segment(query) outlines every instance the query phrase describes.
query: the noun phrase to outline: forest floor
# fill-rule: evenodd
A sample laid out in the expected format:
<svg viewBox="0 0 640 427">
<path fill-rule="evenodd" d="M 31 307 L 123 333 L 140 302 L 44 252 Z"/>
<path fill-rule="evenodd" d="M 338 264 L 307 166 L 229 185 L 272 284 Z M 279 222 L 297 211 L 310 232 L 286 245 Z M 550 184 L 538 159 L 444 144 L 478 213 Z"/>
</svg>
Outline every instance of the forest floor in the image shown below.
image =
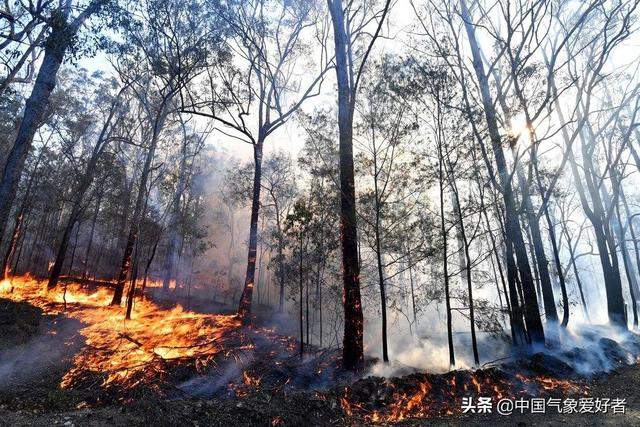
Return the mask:
<svg viewBox="0 0 640 427">
<path fill-rule="evenodd" d="M 87 324 L 63 312 L 51 313 L 27 302 L 0 299 L 0 425 L 22 426 L 183 425 L 354 425 L 398 423 L 402 425 L 640 425 L 640 367 L 636 364 L 618 367 L 614 371 L 588 379 L 563 371 L 562 363 L 555 371 L 547 372 L 550 359 L 518 365 L 529 376 L 516 378 L 500 369 L 455 372 L 441 375 L 417 374 L 390 380 L 378 378 L 357 378 L 341 370 L 337 352 L 320 352 L 310 348 L 313 354 L 300 363 L 295 339 L 276 335 L 269 328 L 229 332 L 224 340 L 224 350 L 207 359 L 208 368 L 195 373 L 182 358 L 178 364 L 163 363 L 162 370 L 135 379 L 134 385 L 121 383 L 105 388 L 105 377 L 91 372 L 69 386 L 61 387 L 70 372 L 88 359 L 77 356 L 103 350 L 81 333 Z M 461 395 L 485 396 L 493 394 L 508 396 L 530 396 L 626 398 L 626 413 L 558 414 L 551 410 L 544 414 L 501 415 L 493 414 L 461 414 Z M 161 375 L 162 383 L 150 380 Z"/>
</svg>

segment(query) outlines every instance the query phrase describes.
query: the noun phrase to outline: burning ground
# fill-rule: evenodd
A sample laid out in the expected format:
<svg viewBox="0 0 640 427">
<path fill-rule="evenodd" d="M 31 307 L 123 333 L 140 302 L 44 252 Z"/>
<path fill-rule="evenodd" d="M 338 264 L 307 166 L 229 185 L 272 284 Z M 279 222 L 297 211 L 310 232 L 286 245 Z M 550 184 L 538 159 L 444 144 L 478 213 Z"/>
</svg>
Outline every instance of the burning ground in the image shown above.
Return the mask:
<svg viewBox="0 0 640 427">
<path fill-rule="evenodd" d="M 340 369 L 338 351 L 313 349 L 300 361 L 296 340 L 266 327 L 242 328 L 233 315 L 199 313 L 140 299 L 135 306 L 132 319 L 126 321 L 121 307 L 108 307 L 111 295 L 109 288 L 83 286 L 73 282 L 47 293 L 43 283 L 25 276 L 0 285 L 0 418 L 10 424 L 50 425 L 54 423 L 91 425 L 114 424 L 256 424 L 335 424 L 443 422 L 460 419 L 470 422 L 513 422 L 517 417 L 470 416 L 461 414 L 462 397 L 564 397 L 571 396 L 622 397 L 627 399 L 628 415 L 607 415 L 610 422 L 629 423 L 637 413 L 636 391 L 640 383 L 640 375 L 635 365 L 640 345 L 632 334 L 615 340 L 600 337 L 602 331 L 593 330 L 583 342 L 588 348 L 555 349 L 473 371 L 460 370 L 442 374 L 415 373 L 395 378 L 356 377 Z M 564 419 L 549 413 L 543 421 L 562 423 Z M 608 375 L 588 375 L 608 371 Z"/>
</svg>

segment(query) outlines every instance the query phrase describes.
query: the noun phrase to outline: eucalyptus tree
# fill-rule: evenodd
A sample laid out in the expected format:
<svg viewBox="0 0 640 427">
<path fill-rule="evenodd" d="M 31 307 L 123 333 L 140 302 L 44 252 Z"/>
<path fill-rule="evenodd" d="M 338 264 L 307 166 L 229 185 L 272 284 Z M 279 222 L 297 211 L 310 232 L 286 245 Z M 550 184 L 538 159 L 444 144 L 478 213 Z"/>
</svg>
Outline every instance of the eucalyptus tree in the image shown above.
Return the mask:
<svg viewBox="0 0 640 427">
<path fill-rule="evenodd" d="M 180 242 L 180 232 L 182 207 L 186 202 L 187 190 L 194 175 L 197 155 L 202 151 L 207 133 L 188 132 L 186 121 L 181 121 L 179 125 L 181 137 L 181 143 L 178 158 L 178 168 L 171 172 L 171 182 L 165 182 L 165 186 L 169 186 L 172 193 L 168 197 L 170 206 L 168 215 L 167 234 L 167 246 L 163 269 L 162 290 L 167 293 L 171 280 L 175 280 Z"/>
<path fill-rule="evenodd" d="M 505 213 L 505 237 L 515 252 L 518 271 L 524 297 L 524 316 L 527 326 L 528 337 L 533 342 L 539 343 L 544 342 L 544 331 L 541 320 L 531 268 L 516 208 L 513 188 L 503 146 L 502 138 L 499 127 L 494 99 L 490 91 L 489 81 L 481 55 L 475 26 L 465 0 L 460 0 L 459 5 L 462 20 L 473 59 L 472 65 L 477 81 L 494 158 L 500 192 L 503 198 Z"/>
<path fill-rule="evenodd" d="M 283 313 L 285 291 L 284 252 L 286 243 L 285 238 L 285 222 L 292 207 L 298 191 L 296 184 L 296 172 L 290 155 L 283 151 L 277 151 L 266 157 L 264 162 L 262 186 L 266 196 L 262 204 L 266 211 L 266 216 L 273 220 L 275 228 L 269 233 L 274 242 L 276 249 L 276 256 L 274 260 L 276 265 L 278 285 L 278 312 Z"/>
<path fill-rule="evenodd" d="M 44 44 L 44 54 L 32 90 L 25 104 L 19 126 L 16 132 L 12 147 L 5 164 L 0 182 L 0 240 L 4 233 L 15 198 L 17 189 L 23 170 L 25 161 L 31 148 L 35 134 L 42 122 L 48 106 L 52 92 L 56 87 L 58 72 L 69 52 L 78 47 L 74 43 L 78 40 L 77 36 L 80 30 L 92 16 L 101 12 L 113 0 L 91 0 L 87 3 L 70 1 L 61 2 L 51 10 L 43 9 L 49 15 L 44 18 L 48 29 Z M 42 2 L 36 3 L 42 7 Z"/>
<path fill-rule="evenodd" d="M 292 241 L 294 249 L 297 253 L 298 275 L 298 296 L 299 314 L 298 318 L 299 322 L 300 340 L 300 356 L 302 357 L 304 353 L 304 339 L 305 335 L 304 322 L 306 318 L 307 326 L 307 335 L 309 330 L 309 283 L 308 276 L 305 272 L 304 263 L 304 259 L 306 255 L 309 239 L 309 226 L 313 216 L 312 212 L 307 209 L 306 200 L 301 198 L 297 200 L 291 212 L 287 215 L 284 230 Z M 303 306 L 304 302 L 303 295 L 303 291 L 306 282 L 306 316 Z"/>
<path fill-rule="evenodd" d="M 637 93 L 637 89 L 625 90 L 624 99 L 614 110 L 597 112 L 601 119 L 595 122 L 593 116 L 596 109 L 597 95 L 600 85 L 606 84 L 604 68 L 613 53 L 629 36 L 630 19 L 639 2 L 633 2 L 627 6 L 621 5 L 610 10 L 599 10 L 593 21 L 590 33 L 575 43 L 566 47 L 568 58 L 568 73 L 578 84 L 575 107 L 570 113 L 570 118 L 566 117 L 566 111 L 555 96 L 554 110 L 561 125 L 561 135 L 568 154 L 568 162 L 583 212 L 591 224 L 596 240 L 607 299 L 607 311 L 610 322 L 614 325 L 626 328 L 627 323 L 625 311 L 621 277 L 615 239 L 610 226 L 610 222 L 619 192 L 615 192 L 613 201 L 608 209 L 605 205 L 606 191 L 603 187 L 603 178 L 611 167 L 616 169 L 626 144 L 615 144 L 607 139 L 603 151 L 599 149 L 603 134 L 616 120 L 626 103 Z M 554 77 L 551 73 L 549 85 L 554 94 L 560 93 Z M 580 142 L 579 147 L 582 161 L 580 166 L 573 144 L 576 139 Z M 601 165 L 594 157 L 597 152 L 606 157 L 605 165 Z M 576 124 L 568 128 L 569 123 L 575 116 Z M 604 174 L 600 167 L 604 167 Z"/>
<path fill-rule="evenodd" d="M 66 132 L 57 132 L 67 145 L 68 157 L 78 163 L 82 163 L 82 159 L 87 158 L 86 163 L 76 179 L 72 204 L 68 219 L 59 242 L 58 248 L 54 263 L 49 273 L 48 289 L 56 286 L 61 273 L 72 232 L 85 208 L 87 200 L 84 198 L 93 182 L 99 159 L 111 142 L 118 138 L 114 133 L 114 128 L 117 128 L 123 113 L 122 89 L 114 88 L 115 82 L 108 82 L 102 87 L 96 88 L 96 95 L 93 100 L 94 105 L 87 105 L 86 99 L 82 99 L 82 104 L 77 107 L 82 112 L 77 122 Z M 95 142 L 92 146 L 86 139 L 95 137 Z M 86 147 L 76 147 L 81 141 Z M 87 80 L 81 82 L 88 85 Z M 100 111 L 103 104 L 105 109 Z M 79 136 L 78 131 L 83 132 Z"/>
<path fill-rule="evenodd" d="M 252 145 L 254 166 L 247 266 L 243 290 L 238 307 L 238 314 L 244 324 L 250 323 L 257 253 L 258 226 L 260 210 L 263 152 L 266 141 L 293 116 L 307 100 L 317 95 L 325 75 L 329 69 L 329 59 L 324 49 L 320 49 L 320 57 L 316 64 L 309 66 L 308 43 L 315 39 L 322 41 L 326 38 L 326 31 L 317 5 L 314 1 L 251 0 L 230 4 L 222 13 L 222 17 L 230 32 L 225 43 L 234 58 L 225 64 L 210 64 L 203 79 L 204 88 L 200 92 L 184 91 L 182 99 L 182 111 L 210 118 L 215 122 L 217 131 L 231 139 Z"/>
<path fill-rule="evenodd" d="M 123 83 L 131 88 L 144 114 L 144 120 L 141 137 L 146 152 L 132 214 L 129 223 L 129 229 L 121 265 L 111 305 L 120 305 L 126 280 L 130 272 L 133 251 L 138 235 L 138 229 L 143 211 L 148 182 L 156 150 L 166 124 L 170 117 L 178 112 L 178 96 L 209 61 L 216 62 L 220 60 L 220 50 L 210 49 L 211 35 L 210 25 L 215 25 L 218 16 L 216 10 L 211 11 L 200 8 L 200 3 L 186 3 L 176 0 L 149 0 L 136 4 L 132 10 L 132 19 L 123 29 L 124 42 L 117 46 L 114 65 Z"/>
<path fill-rule="evenodd" d="M 343 300 L 344 318 L 343 364 L 346 369 L 353 370 L 359 369 L 364 361 L 363 344 L 363 319 L 360 286 L 360 267 L 359 263 L 356 210 L 356 196 L 353 154 L 353 128 L 354 114 L 357 96 L 364 70 L 375 43 L 380 36 L 385 19 L 391 7 L 391 0 L 384 0 L 380 6 L 375 2 L 348 2 L 346 8 L 341 0 L 327 0 L 333 26 L 335 65 L 338 93 L 339 163 L 341 214 L 341 237 L 344 296 Z"/>
<path fill-rule="evenodd" d="M 339 308 L 342 301 L 342 292 L 336 281 L 339 275 L 340 265 L 338 249 L 340 243 L 339 222 L 339 201 L 335 194 L 339 191 L 338 170 L 338 148 L 332 130 L 336 123 L 332 111 L 317 109 L 310 114 L 301 116 L 301 124 L 306 134 L 305 145 L 298 159 L 298 164 L 305 179 L 306 186 L 298 190 L 308 196 L 307 208 L 313 214 L 309 226 L 309 243 L 307 253 L 307 262 L 315 280 L 314 306 L 316 310 L 317 317 L 319 344 L 323 346 L 327 330 L 325 326 L 333 324 L 334 335 L 331 339 L 336 339 L 337 328 L 341 325 L 342 317 Z"/>
<path fill-rule="evenodd" d="M 367 82 L 363 82 L 361 96 L 356 103 L 355 110 L 357 114 L 354 130 L 353 140 L 359 150 L 356 159 L 357 176 L 361 184 L 359 195 L 362 207 L 360 217 L 362 224 L 364 243 L 374 252 L 380 298 L 382 355 L 384 363 L 389 361 L 387 312 L 389 279 L 393 272 L 387 270 L 393 267 L 398 268 L 395 237 L 401 235 L 401 239 L 408 241 L 410 229 L 401 226 L 410 222 L 416 211 L 416 189 L 410 174 L 415 158 L 411 151 L 411 133 L 417 129 L 417 123 L 406 103 L 398 103 L 391 88 L 393 84 L 391 78 L 392 64 L 383 63 L 373 66 L 375 75 Z M 405 257 L 407 251 L 401 251 L 399 255 Z M 420 247 L 409 249 L 418 251 Z"/>
<path fill-rule="evenodd" d="M 266 244 L 272 244 L 276 251 L 276 255 L 272 262 L 275 266 L 278 285 L 278 312 L 282 314 L 284 307 L 286 274 L 285 273 L 285 262 L 286 234 L 284 229 L 287 216 L 293 205 L 298 192 L 296 184 L 296 173 L 295 166 L 291 157 L 287 152 L 279 150 L 269 154 L 264 158 L 261 173 L 261 205 L 267 225 L 262 241 Z M 227 173 L 224 184 L 224 200 L 227 205 L 232 201 L 243 203 L 251 202 L 254 165 L 250 162 L 242 164 L 235 164 Z M 228 254 L 230 261 L 233 243 L 231 241 Z M 234 229 L 230 228 L 232 240 Z"/>
<path fill-rule="evenodd" d="M 2 73 L 0 77 L 0 94 L 5 94 L 10 87 L 19 84 L 27 84 L 31 83 L 35 74 L 36 62 L 41 53 L 42 43 L 50 30 L 49 25 L 50 20 L 46 19 L 57 6 L 55 2 L 51 0 L 27 1 L 19 0 L 10 2 L 6 1 L 0 11 L 0 32 L 2 40 L 0 44 L 0 69 Z"/>
</svg>

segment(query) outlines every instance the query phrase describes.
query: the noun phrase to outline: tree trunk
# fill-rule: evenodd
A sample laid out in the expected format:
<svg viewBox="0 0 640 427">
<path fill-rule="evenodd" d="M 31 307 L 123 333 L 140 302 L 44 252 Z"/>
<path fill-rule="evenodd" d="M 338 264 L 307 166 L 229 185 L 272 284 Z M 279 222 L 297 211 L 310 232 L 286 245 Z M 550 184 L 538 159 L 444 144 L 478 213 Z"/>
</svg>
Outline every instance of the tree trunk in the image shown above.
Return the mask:
<svg viewBox="0 0 640 427">
<path fill-rule="evenodd" d="M 622 218 L 620 214 L 620 197 L 616 197 L 616 202 L 612 200 L 603 184 L 601 190 L 605 206 L 608 212 L 612 207 L 612 203 L 616 203 L 613 207 L 614 213 L 610 219 L 611 226 L 616 234 L 621 255 L 623 260 L 623 264 L 628 283 L 631 301 L 633 316 L 633 327 L 637 329 L 638 323 L 637 292 L 638 286 L 637 279 L 633 270 L 626 242 L 626 229 L 622 225 Z M 619 191 L 621 191 L 621 183 L 617 173 L 618 172 L 610 171 L 610 176 L 612 181 L 612 185 Z"/>
<path fill-rule="evenodd" d="M 78 243 L 78 240 L 81 229 L 82 222 L 79 222 L 76 227 L 76 231 L 75 236 L 74 243 L 71 255 L 70 264 L 69 262 L 68 276 L 71 276 L 73 272 L 73 268 L 75 257 L 75 255 Z"/>
<path fill-rule="evenodd" d="M 528 186 L 520 167 L 517 164 L 517 172 L 520 189 L 521 188 L 525 211 L 531 234 L 531 240 L 534 251 L 542 293 L 544 307 L 547 323 L 558 323 L 558 317 L 550 274 L 548 267 L 548 261 L 544 249 L 540 227 L 538 217 L 534 211 L 531 201 L 531 197 Z"/>
<path fill-rule="evenodd" d="M 58 16 L 45 43 L 44 57 L 31 93 L 25 105 L 24 111 L 13 146 L 7 158 L 0 184 L 0 243 L 5 229 L 16 194 L 17 189 L 27 156 L 32 144 L 35 133 L 42 123 L 52 93 L 56 85 L 57 74 L 73 36 L 69 31 L 69 26 L 66 21 L 66 17 Z"/>
<path fill-rule="evenodd" d="M 125 319 L 130 320 L 135 297 L 136 289 L 136 284 L 138 272 L 138 245 L 136 244 L 134 260 L 133 272 L 130 286 L 128 294 Z"/>
<path fill-rule="evenodd" d="M 586 301 L 584 294 L 582 282 L 580 279 L 579 272 L 577 267 L 575 253 L 573 243 L 568 230 L 566 224 L 563 224 L 562 232 L 564 233 L 566 239 L 570 257 L 570 261 L 576 278 L 576 282 L 579 292 L 584 313 L 586 318 L 589 323 L 591 322 Z"/>
<path fill-rule="evenodd" d="M 160 239 L 158 238 L 153 245 L 151 253 L 147 261 L 144 271 L 144 276 L 140 294 L 144 300 L 144 296 L 148 277 L 148 273 L 151 265 L 155 256 L 159 242 Z M 214 300 L 215 302 L 215 297 Z"/>
<path fill-rule="evenodd" d="M 114 103 L 111 108 L 109 115 L 102 128 L 100 134 L 92 151 L 91 156 L 84 171 L 77 188 L 75 189 L 72 209 L 61 239 L 54 264 L 51 270 L 47 287 L 51 289 L 55 287 L 59 279 L 64 262 L 72 230 L 78 221 L 84 209 L 82 205 L 85 195 L 93 182 L 98 162 L 105 147 L 105 140 L 107 137 L 110 124 L 116 109 Z"/>
<path fill-rule="evenodd" d="M 278 222 L 278 232 L 279 236 L 278 241 L 278 267 L 277 265 L 278 271 L 277 275 L 278 279 L 279 289 L 278 312 L 283 314 L 284 306 L 285 289 L 284 256 L 284 244 L 283 240 L 281 227 Z"/>
<path fill-rule="evenodd" d="M 640 270 L 640 250 L 639 246 L 638 241 L 633 223 L 633 218 L 630 211 L 626 197 L 624 191 L 622 187 L 620 187 L 620 197 L 624 207 L 627 220 L 627 226 L 629 229 L 634 248 L 634 252 L 636 265 L 636 269 Z M 636 292 L 636 295 L 640 295 L 640 293 Z"/>
<path fill-rule="evenodd" d="M 555 232 L 555 226 L 550 213 L 548 204 L 543 205 L 543 211 L 549 232 L 549 237 L 552 245 L 553 255 L 561 290 L 563 305 L 563 318 L 561 324 L 561 326 L 566 328 L 568 324 L 570 313 L 570 309 L 568 296 L 564 274 L 562 268 L 562 264 L 560 259 L 560 255 Z"/>
<path fill-rule="evenodd" d="M 50 16 L 51 31 L 44 43 L 44 56 L 41 64 L 31 93 L 26 102 L 23 114 L 13 146 L 6 161 L 0 184 L 0 244 L 4 233 L 7 222 L 16 194 L 18 185 L 28 153 L 31 147 L 35 133 L 41 125 L 49 103 L 50 97 L 56 85 L 57 74 L 64 59 L 65 54 L 82 24 L 94 13 L 98 11 L 107 0 L 92 0 L 86 7 L 72 22 L 68 22 L 70 9 L 69 5 L 55 11 Z"/>
<path fill-rule="evenodd" d="M 355 95 L 351 89 L 348 70 L 347 53 L 349 42 L 345 26 L 344 13 L 341 0 L 328 0 L 329 8 L 332 19 L 334 34 L 336 72 L 338 91 L 339 158 L 340 184 L 340 204 L 341 208 L 340 219 L 341 230 L 340 237 L 342 252 L 343 298 L 344 314 L 343 366 L 346 370 L 357 370 L 361 368 L 364 361 L 363 344 L 363 318 L 360 288 L 360 267 L 358 253 L 355 188 L 352 133 L 353 129 L 353 115 L 352 100 Z"/>
<path fill-rule="evenodd" d="M 417 317 L 417 312 L 415 296 L 413 269 L 411 254 L 407 247 L 407 255 L 409 275 L 412 306 L 412 311 L 414 323 L 417 325 L 418 322 Z"/>
<path fill-rule="evenodd" d="M 381 207 L 378 180 L 379 173 L 377 159 L 377 153 L 374 136 L 372 139 L 373 143 L 373 158 L 374 172 L 373 183 L 374 181 L 375 205 L 374 207 L 375 217 L 374 231 L 375 235 L 375 248 L 379 286 L 381 306 L 381 331 L 382 345 L 383 363 L 389 363 L 388 349 L 387 326 L 387 308 L 386 289 L 382 258 L 382 248 L 380 232 L 381 222 Z"/>
<path fill-rule="evenodd" d="M 463 283 L 466 282 L 468 294 L 469 312 L 470 326 L 472 345 L 472 349 L 474 357 L 474 365 L 477 367 L 480 363 L 477 342 L 475 322 L 475 316 L 473 296 L 472 278 L 471 273 L 471 260 L 469 250 L 469 242 L 467 237 L 462 213 L 460 203 L 459 194 L 452 165 L 447 153 L 447 162 L 449 170 L 449 180 L 453 195 L 453 205 L 458 221 L 458 228 L 459 238 L 462 242 L 462 246 L 465 277 Z"/>
<path fill-rule="evenodd" d="M 186 134 L 182 149 L 182 156 L 178 172 L 178 181 L 172 201 L 171 215 L 168 228 L 169 238 L 169 245 L 167 249 L 167 253 L 165 259 L 163 281 L 162 289 L 164 294 L 168 291 L 170 282 L 175 277 L 175 268 L 178 257 L 178 253 L 179 239 L 178 232 L 180 217 L 180 200 L 185 188 L 187 179 L 186 162 L 187 158 L 186 145 Z"/>
<path fill-rule="evenodd" d="M 147 191 L 147 185 L 156 148 L 168 113 L 167 108 L 171 98 L 166 96 L 161 105 L 155 118 L 153 132 L 140 179 L 136 201 L 126 244 L 114 294 L 111 305 L 121 305 L 125 284 L 131 268 L 131 260 L 134 247 L 137 241 L 141 217 L 143 212 Z"/>
<path fill-rule="evenodd" d="M 513 192 L 497 123 L 495 107 L 490 92 L 488 81 L 480 55 L 474 27 L 471 21 L 465 0 L 460 0 L 462 15 L 473 58 L 473 66 L 480 88 L 484 111 L 487 123 L 505 207 L 505 237 L 508 242 L 507 246 L 513 245 L 524 298 L 524 316 L 530 341 L 536 343 L 544 343 L 544 330 L 542 324 L 530 265 L 515 206 Z M 515 271 L 510 271 L 511 275 Z"/>
<path fill-rule="evenodd" d="M 598 191 L 589 191 L 593 207 L 593 211 L 588 203 L 582 181 L 573 153 L 569 152 L 569 161 L 574 178 L 574 182 L 579 195 L 583 209 L 592 225 L 598 248 L 598 252 L 601 264 L 607 299 L 607 310 L 610 322 L 617 326 L 626 328 L 627 324 L 622 293 L 622 286 L 616 258 L 615 247 L 611 253 L 608 245 L 607 230 L 605 229 L 604 216 L 604 210 L 600 196 Z M 585 171 L 585 176 L 588 178 L 589 173 Z M 587 158 L 584 163 L 588 163 Z M 586 178 L 585 182 L 590 182 Z M 611 254 L 614 256 L 610 259 Z"/>
<path fill-rule="evenodd" d="M 89 275 L 89 259 L 92 247 L 95 234 L 95 230 L 98 216 L 102 202 L 102 199 L 104 195 L 104 191 L 101 191 L 98 196 L 92 220 L 91 228 L 87 246 L 84 258 L 83 265 L 83 273 L 82 277 L 85 278 Z"/>
<path fill-rule="evenodd" d="M 445 293 L 445 299 L 447 322 L 447 332 L 450 368 L 451 369 L 455 368 L 455 354 L 453 342 L 452 322 L 450 296 L 450 288 L 448 266 L 448 258 L 447 245 L 448 241 L 445 217 L 444 200 L 444 183 L 445 179 L 444 162 L 442 148 L 442 142 L 439 141 L 438 146 L 439 178 L 440 210 L 440 217 L 441 225 L 440 230 L 442 239 L 443 251 L 443 273 Z"/>
<path fill-rule="evenodd" d="M 299 319 L 300 341 L 300 345 L 299 349 L 300 353 L 300 357 L 302 358 L 304 353 L 304 340 L 303 317 L 303 256 L 302 252 L 303 248 L 303 237 L 301 232 L 299 238 L 300 239 L 299 248 Z"/>
<path fill-rule="evenodd" d="M 245 326 L 251 323 L 252 298 L 255 276 L 257 249 L 258 219 L 259 219 L 260 199 L 261 187 L 263 138 L 259 138 L 257 143 L 254 146 L 254 173 L 252 203 L 250 225 L 249 243 L 247 265 L 244 288 L 241 296 L 238 311 L 238 316 Z"/>
</svg>

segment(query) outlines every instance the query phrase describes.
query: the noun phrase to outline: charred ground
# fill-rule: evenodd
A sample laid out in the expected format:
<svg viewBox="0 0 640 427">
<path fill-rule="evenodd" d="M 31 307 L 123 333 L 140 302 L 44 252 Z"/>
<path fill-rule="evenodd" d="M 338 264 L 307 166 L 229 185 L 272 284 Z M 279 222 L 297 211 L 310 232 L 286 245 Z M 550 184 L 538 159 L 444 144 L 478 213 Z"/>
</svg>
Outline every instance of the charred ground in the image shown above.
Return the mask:
<svg viewBox="0 0 640 427">
<path fill-rule="evenodd" d="M 1 342 L 0 365 L 4 381 L 0 391 L 0 416 L 4 425 L 140 425 L 152 423 L 156 425 L 266 425 L 403 423 L 407 424 L 464 422 L 472 424 L 528 422 L 610 424 L 630 425 L 638 422 L 638 402 L 634 397 L 640 382 L 640 371 L 633 362 L 640 352 L 640 342 L 632 338 L 619 343 L 606 338 L 599 339 L 601 369 L 611 373 L 586 376 L 565 361 L 578 365 L 596 357 L 591 352 L 577 348 L 554 355 L 539 353 L 502 364 L 473 371 L 459 370 L 443 374 L 415 373 L 396 378 L 358 377 L 341 369 L 338 351 L 313 349 L 301 362 L 295 339 L 278 334 L 263 324 L 244 329 L 230 317 L 210 314 L 186 313 L 165 307 L 159 308 L 166 317 L 166 322 L 194 320 L 201 327 L 211 324 L 219 333 L 183 346 L 195 348 L 186 353 L 160 353 L 162 329 L 151 335 L 137 335 L 134 327 L 128 335 L 116 329 L 119 343 L 114 347 L 94 342 L 96 328 L 111 317 L 90 318 L 87 313 L 105 309 L 82 302 L 65 303 L 44 300 L 16 301 L 12 299 L 0 299 Z M 627 399 L 627 413 L 623 415 L 601 414 L 572 415 L 548 414 L 533 419 L 529 416 L 465 415 L 460 413 L 461 398 L 465 396 L 521 397 L 532 396 L 573 396 L 620 397 Z M 97 369 L 121 361 L 112 372 Z M 132 359 L 115 360 L 134 353 L 139 355 Z M 172 338 L 179 339 L 179 330 Z M 152 356 L 140 358 L 146 352 Z"/>
</svg>

